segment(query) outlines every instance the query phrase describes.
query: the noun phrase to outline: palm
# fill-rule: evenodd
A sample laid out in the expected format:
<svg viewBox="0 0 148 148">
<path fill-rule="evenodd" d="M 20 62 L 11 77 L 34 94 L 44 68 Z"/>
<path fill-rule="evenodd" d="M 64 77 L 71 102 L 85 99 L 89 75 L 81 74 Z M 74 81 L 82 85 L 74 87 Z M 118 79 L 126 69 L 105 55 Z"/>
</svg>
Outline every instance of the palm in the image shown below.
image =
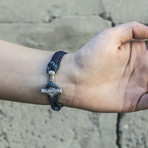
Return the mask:
<svg viewBox="0 0 148 148">
<path fill-rule="evenodd" d="M 87 44 L 83 47 L 75 54 L 76 70 L 76 85 L 77 83 L 76 91 L 79 96 L 75 96 L 77 100 L 81 100 L 81 108 L 94 111 L 113 112 L 124 112 L 135 111 L 138 103 L 141 98 L 147 91 L 147 82 L 148 78 L 147 75 L 148 73 L 147 50 L 145 42 L 139 41 L 129 41 L 120 45 L 120 46 L 115 42 L 113 40 L 109 41 L 107 36 L 101 34 L 97 36 L 93 39 Z"/>
<path fill-rule="evenodd" d="M 122 97 L 123 102 L 122 105 L 122 111 L 133 111 L 137 110 L 137 106 L 139 102 L 142 97 L 147 91 L 148 73 L 147 56 L 147 48 L 145 42 L 140 41 L 138 42 L 133 42 L 135 41 L 127 43 L 129 44 L 129 48 L 122 49 L 124 50 L 128 50 L 130 54 L 130 56 L 128 56 L 128 61 L 125 67 L 124 68 L 124 72 L 119 81 L 118 92 L 120 92 Z"/>
</svg>

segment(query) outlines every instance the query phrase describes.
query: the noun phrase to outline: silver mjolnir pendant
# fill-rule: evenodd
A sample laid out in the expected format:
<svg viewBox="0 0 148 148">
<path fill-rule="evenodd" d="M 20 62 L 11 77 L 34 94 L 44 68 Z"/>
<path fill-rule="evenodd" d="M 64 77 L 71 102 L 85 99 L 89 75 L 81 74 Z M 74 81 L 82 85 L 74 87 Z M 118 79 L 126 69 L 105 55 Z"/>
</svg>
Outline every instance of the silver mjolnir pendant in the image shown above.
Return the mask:
<svg viewBox="0 0 148 148">
<path fill-rule="evenodd" d="M 41 89 L 41 93 L 46 94 L 52 97 L 52 98 L 57 95 L 60 94 L 62 94 L 62 90 L 59 88 L 49 87 L 51 88 L 45 89 Z"/>
<path fill-rule="evenodd" d="M 53 87 L 48 87 L 50 88 L 41 89 L 41 93 L 46 94 L 53 98 L 54 97 L 57 95 L 62 94 L 62 89 Z M 52 70 L 51 70 L 48 72 L 49 76 L 49 82 L 54 83 L 55 72 Z"/>
</svg>

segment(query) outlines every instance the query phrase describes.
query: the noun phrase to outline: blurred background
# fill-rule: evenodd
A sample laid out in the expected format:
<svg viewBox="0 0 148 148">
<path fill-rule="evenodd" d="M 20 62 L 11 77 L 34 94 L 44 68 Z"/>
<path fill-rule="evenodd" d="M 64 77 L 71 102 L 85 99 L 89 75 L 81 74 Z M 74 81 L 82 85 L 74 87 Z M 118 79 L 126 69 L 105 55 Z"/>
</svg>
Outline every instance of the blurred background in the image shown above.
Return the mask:
<svg viewBox="0 0 148 148">
<path fill-rule="evenodd" d="M 58 113 L 51 110 L 49 106 L 35 105 L 4 101 L 0 100 L 0 148 L 148 148 L 148 111 L 144 111 L 133 113 L 115 114 L 117 113 L 96 113 L 80 110 L 78 109 L 64 108 Z M 68 0 L 0 0 L 0 39 L 38 49 L 55 51 L 61 49 L 63 49 L 69 52 L 74 52 L 81 48 L 86 43 L 95 35 L 106 28 L 130 21 L 137 21 L 148 25 L 148 0 Z"/>
</svg>

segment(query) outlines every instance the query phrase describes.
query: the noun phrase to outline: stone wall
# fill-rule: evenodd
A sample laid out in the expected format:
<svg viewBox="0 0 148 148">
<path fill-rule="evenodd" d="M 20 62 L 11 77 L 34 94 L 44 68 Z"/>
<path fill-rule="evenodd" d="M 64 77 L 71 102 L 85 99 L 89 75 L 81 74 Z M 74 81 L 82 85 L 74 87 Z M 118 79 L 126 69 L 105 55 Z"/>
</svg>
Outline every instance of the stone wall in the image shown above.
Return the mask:
<svg viewBox="0 0 148 148">
<path fill-rule="evenodd" d="M 0 100 L 0 148 L 148 148 L 148 126 L 147 124 L 148 120 L 147 111 L 135 112 L 137 113 L 119 114 L 96 113 L 80 110 L 78 109 L 64 108 L 58 113 L 52 111 L 49 106 L 35 105 L 4 101 Z M 148 0 L 68 0 L 0 0 L 0 39 L 30 47 L 45 50 L 51 50 L 55 51 L 63 48 L 69 52 L 74 52 L 76 51 L 95 35 L 106 28 L 130 21 L 136 21 L 148 24 Z"/>
</svg>

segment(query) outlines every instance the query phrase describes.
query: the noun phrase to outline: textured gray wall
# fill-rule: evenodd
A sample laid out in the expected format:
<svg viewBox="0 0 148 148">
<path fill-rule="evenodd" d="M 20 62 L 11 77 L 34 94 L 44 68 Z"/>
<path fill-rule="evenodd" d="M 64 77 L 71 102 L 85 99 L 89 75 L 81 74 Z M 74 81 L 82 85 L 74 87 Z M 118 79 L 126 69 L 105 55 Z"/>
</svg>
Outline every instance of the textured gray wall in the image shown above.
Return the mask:
<svg viewBox="0 0 148 148">
<path fill-rule="evenodd" d="M 143 111 L 135 113 L 125 114 L 114 114 L 94 113 L 77 109 L 64 108 L 58 113 L 51 111 L 49 106 L 34 105 L 5 101 L 0 101 L 0 148 L 148 148 L 148 117 L 147 115 L 148 111 Z M 63 48 L 69 52 L 75 52 L 96 34 L 106 28 L 122 23 L 130 21 L 138 21 L 148 25 L 148 0 L 68 0 L 0 0 L 0 39 L 39 49 L 49 49 L 55 51 Z"/>
</svg>

